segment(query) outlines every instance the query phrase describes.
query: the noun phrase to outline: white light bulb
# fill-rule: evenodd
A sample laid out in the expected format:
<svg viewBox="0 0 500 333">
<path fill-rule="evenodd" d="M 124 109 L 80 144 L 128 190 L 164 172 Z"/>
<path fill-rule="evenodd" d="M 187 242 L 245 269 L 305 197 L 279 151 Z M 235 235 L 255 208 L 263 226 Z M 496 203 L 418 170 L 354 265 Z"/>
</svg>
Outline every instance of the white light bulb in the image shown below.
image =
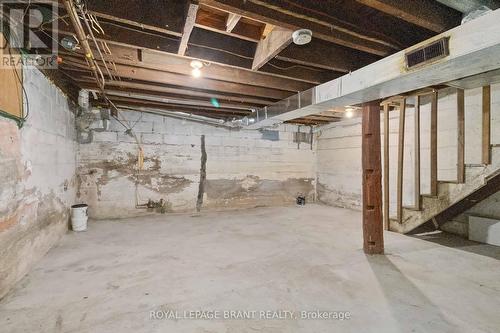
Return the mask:
<svg viewBox="0 0 500 333">
<path fill-rule="evenodd" d="M 347 109 L 345 115 L 345 117 L 350 118 L 352 118 L 354 114 L 353 115 L 353 110 L 351 109 Z"/>
<path fill-rule="evenodd" d="M 202 74 L 200 69 L 198 68 L 194 68 L 191 73 L 193 74 L 191 75 L 195 78 L 197 78 L 201 77 Z"/>
</svg>

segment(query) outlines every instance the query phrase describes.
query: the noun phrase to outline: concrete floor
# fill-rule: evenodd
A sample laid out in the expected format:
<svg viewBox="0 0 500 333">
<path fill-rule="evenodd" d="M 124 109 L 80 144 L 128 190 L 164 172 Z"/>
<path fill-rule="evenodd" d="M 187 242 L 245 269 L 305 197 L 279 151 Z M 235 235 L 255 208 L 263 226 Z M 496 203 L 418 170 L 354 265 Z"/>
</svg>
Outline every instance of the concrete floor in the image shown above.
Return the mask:
<svg viewBox="0 0 500 333">
<path fill-rule="evenodd" d="M 364 256 L 361 247 L 360 212 L 314 205 L 304 207 L 264 208 L 236 212 L 206 213 L 200 216 L 181 215 L 92 222 L 87 233 L 69 233 L 8 296 L 0 302 L 0 332 L 197 332 L 202 333 L 267 332 L 498 332 L 500 328 L 500 262 L 497 255 L 491 257 L 393 233 L 386 233 L 386 256 Z M 150 319 L 150 311 L 179 311 L 213 310 L 237 310 L 258 311 L 253 320 L 234 320 Z M 259 311 L 267 310 L 314 311 L 350 311 L 351 320 L 261 320 Z M 469 244 L 481 247 L 483 252 L 494 253 L 498 248 Z"/>
</svg>

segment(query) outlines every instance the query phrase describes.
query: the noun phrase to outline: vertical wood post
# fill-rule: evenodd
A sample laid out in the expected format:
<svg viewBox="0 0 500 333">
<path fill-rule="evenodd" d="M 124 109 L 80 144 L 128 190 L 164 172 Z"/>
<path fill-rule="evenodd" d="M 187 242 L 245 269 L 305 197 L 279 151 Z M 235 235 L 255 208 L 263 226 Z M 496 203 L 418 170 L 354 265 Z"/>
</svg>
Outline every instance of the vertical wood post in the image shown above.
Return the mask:
<svg viewBox="0 0 500 333">
<path fill-rule="evenodd" d="M 438 196 L 438 176 L 437 153 L 438 149 L 437 138 L 438 116 L 437 117 L 438 105 L 438 92 L 436 91 L 432 94 L 431 103 L 431 118 L 430 141 L 430 187 L 431 187 L 430 191 L 432 196 Z"/>
<path fill-rule="evenodd" d="M 457 146 L 457 183 L 465 183 L 465 112 L 464 89 L 457 89 L 457 135 L 458 139 Z"/>
<path fill-rule="evenodd" d="M 483 87 L 482 96 L 482 164 L 491 164 L 491 90 L 489 85 Z"/>
<path fill-rule="evenodd" d="M 414 178 L 415 184 L 414 194 L 415 194 L 414 200 L 415 208 L 420 210 L 420 185 L 421 181 L 420 148 L 420 117 L 421 97 L 419 94 L 416 98 L 415 112 L 414 117 L 414 135 L 415 144 L 414 142 L 415 170 L 415 174 Z"/>
<path fill-rule="evenodd" d="M 383 211 L 384 230 L 389 230 L 390 198 L 390 163 L 389 159 L 390 153 L 390 139 L 389 116 L 389 103 L 383 103 L 384 115 L 384 171 L 383 180 L 384 184 L 383 205 L 384 213 Z"/>
<path fill-rule="evenodd" d="M 362 122 L 362 158 L 363 180 L 363 233 L 364 243 L 363 247 L 366 254 L 383 254 L 384 250 L 383 235 L 382 206 L 381 162 L 380 114 L 380 106 L 378 101 L 369 103 L 363 105 Z"/>
<path fill-rule="evenodd" d="M 404 159 L 405 130 L 406 103 L 406 99 L 403 98 L 400 102 L 399 122 L 398 145 L 398 154 L 397 177 L 397 219 L 399 223 L 402 223 L 403 197 Z"/>
</svg>

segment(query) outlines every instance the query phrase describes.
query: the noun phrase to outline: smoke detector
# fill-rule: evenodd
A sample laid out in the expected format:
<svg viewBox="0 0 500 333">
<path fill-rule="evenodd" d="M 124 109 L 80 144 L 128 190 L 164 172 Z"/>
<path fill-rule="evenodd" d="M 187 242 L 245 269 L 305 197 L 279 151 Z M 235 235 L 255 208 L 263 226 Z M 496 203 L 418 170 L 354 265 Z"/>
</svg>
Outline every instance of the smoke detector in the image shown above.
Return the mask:
<svg viewBox="0 0 500 333">
<path fill-rule="evenodd" d="M 309 43 L 312 39 L 312 31 L 308 29 L 299 29 L 301 30 L 297 30 L 292 34 L 293 42 L 297 45 L 304 45 Z"/>
</svg>

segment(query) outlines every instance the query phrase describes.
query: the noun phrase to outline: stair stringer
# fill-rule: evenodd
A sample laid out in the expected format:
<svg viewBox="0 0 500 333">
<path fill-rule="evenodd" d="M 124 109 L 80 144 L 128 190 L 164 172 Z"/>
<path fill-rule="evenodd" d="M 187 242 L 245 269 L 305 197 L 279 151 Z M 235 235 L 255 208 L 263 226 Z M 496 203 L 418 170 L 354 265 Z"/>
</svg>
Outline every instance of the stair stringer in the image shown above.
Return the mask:
<svg viewBox="0 0 500 333">
<path fill-rule="evenodd" d="M 402 213 L 402 223 L 392 219 L 390 221 L 389 229 L 394 232 L 403 233 L 409 232 L 431 219 L 446 209 L 451 205 L 461 200 L 483 186 L 486 182 L 487 178 L 500 171 L 500 150 L 496 147 L 492 147 L 492 164 L 483 166 L 466 167 L 466 182 L 462 184 L 448 183 L 440 182 L 438 186 L 438 197 L 421 196 L 421 210 L 417 211 L 403 208 Z"/>
</svg>

